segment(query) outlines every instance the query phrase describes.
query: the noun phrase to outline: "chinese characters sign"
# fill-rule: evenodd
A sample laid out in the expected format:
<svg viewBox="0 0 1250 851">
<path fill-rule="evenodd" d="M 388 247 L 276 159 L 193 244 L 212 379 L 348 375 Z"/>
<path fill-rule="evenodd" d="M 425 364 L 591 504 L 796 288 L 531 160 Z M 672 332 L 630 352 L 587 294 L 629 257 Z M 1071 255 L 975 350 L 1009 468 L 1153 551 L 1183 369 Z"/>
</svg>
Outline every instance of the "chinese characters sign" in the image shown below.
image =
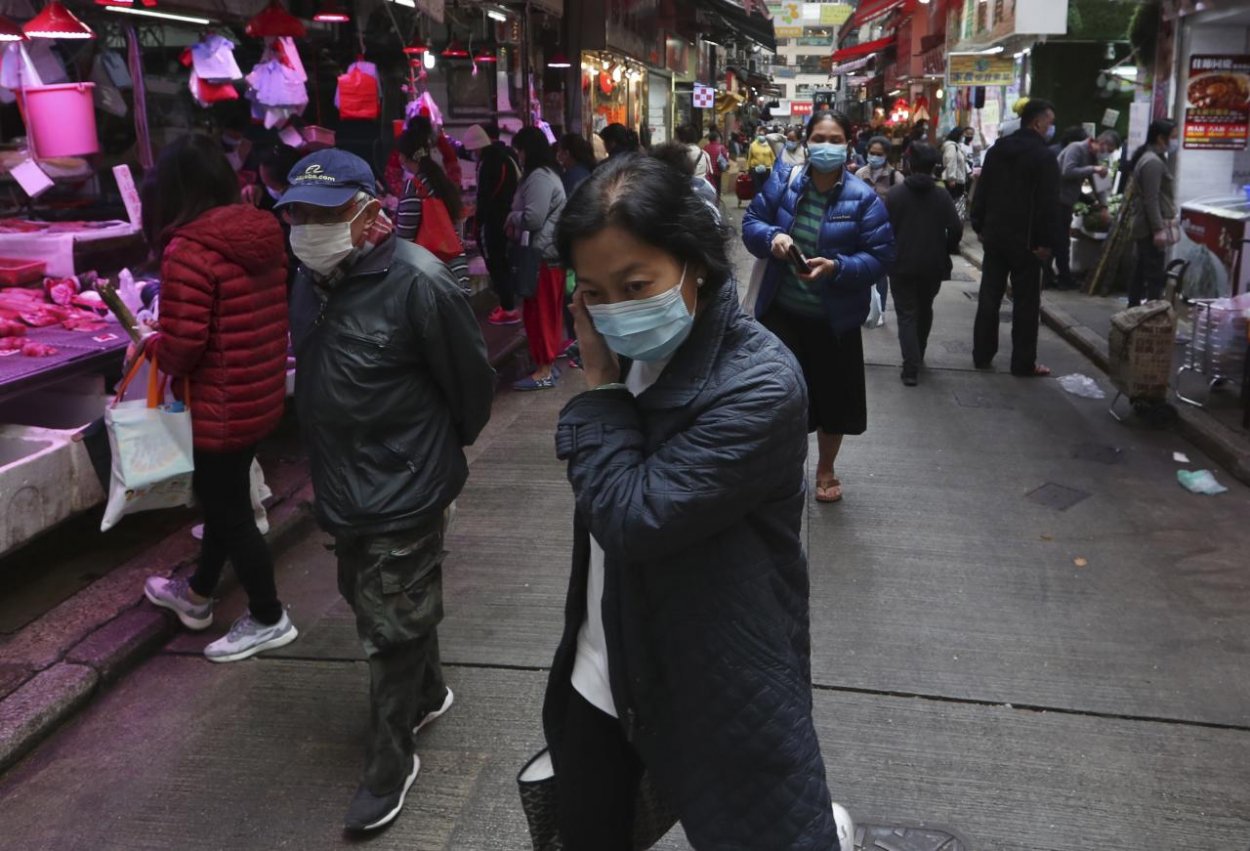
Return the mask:
<svg viewBox="0 0 1250 851">
<path fill-rule="evenodd" d="M 996 56 L 974 55 L 951 55 L 948 60 L 948 85 L 953 87 L 966 86 L 1009 86 L 1015 83 L 1015 64 L 1013 59 Z"/>
<path fill-rule="evenodd" d="M 1184 127 L 1184 145 L 1185 149 L 1245 150 L 1250 133 L 1250 55 L 1193 55 L 1190 61 Z"/>
</svg>

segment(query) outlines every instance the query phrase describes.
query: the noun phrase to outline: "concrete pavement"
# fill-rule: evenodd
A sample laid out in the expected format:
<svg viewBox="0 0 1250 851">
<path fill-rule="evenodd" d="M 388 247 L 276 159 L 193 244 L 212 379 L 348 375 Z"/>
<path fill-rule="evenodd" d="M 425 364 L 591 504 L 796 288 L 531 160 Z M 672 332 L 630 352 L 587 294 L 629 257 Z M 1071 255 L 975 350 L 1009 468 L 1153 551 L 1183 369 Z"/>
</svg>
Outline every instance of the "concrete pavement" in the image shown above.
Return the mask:
<svg viewBox="0 0 1250 851">
<path fill-rule="evenodd" d="M 1105 404 L 1065 394 L 1055 381 L 974 372 L 970 360 L 974 272 L 961 260 L 940 298 L 929 362 L 918 389 L 901 386 L 892 312 L 887 328 L 867 331 L 870 431 L 847 442 L 839 469 L 848 496 L 839 506 L 809 505 L 806 532 L 811 558 L 815 713 L 832 789 L 860 822 L 924 821 L 953 826 L 977 849 L 1245 848 L 1250 842 L 1250 570 L 1246 565 L 1250 490 L 1229 479 L 1230 493 L 1207 499 L 1177 486 L 1172 451 L 1187 451 L 1197 468 L 1212 462 L 1179 435 L 1120 426 L 1105 415 Z M 226 597 L 210 635 L 181 634 L 0 779 L 0 846 L 27 849 L 313 849 L 342 847 L 339 823 L 359 776 L 367 681 L 349 612 L 337 597 L 325 536 L 313 532 L 279 555 L 279 585 L 302 634 L 299 641 L 266 658 L 216 667 L 197 654 L 243 607 L 237 591 Z M 551 444 L 556 413 L 581 384 L 576 372 L 547 394 L 500 394 L 492 423 L 471 453 L 472 473 L 448 547 L 443 651 L 458 704 L 421 736 L 422 774 L 401 820 L 366 844 L 381 849 L 524 849 L 527 840 L 513 780 L 524 759 L 541 746 L 538 702 L 559 629 L 568 570 L 572 498 Z M 1044 328 L 1041 358 L 1056 371 L 1094 373 L 1088 362 Z M 661 847 L 687 848 L 678 830 Z"/>
</svg>

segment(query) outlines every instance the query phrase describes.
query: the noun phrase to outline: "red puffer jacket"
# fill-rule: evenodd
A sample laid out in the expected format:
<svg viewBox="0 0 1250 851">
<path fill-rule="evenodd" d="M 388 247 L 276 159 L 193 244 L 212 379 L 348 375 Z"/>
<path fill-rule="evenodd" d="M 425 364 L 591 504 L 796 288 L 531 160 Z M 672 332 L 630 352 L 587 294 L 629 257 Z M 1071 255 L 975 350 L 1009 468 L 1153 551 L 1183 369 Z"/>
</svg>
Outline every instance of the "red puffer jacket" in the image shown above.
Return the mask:
<svg viewBox="0 0 1250 851">
<path fill-rule="evenodd" d="M 230 452 L 253 445 L 275 429 L 283 413 L 288 329 L 286 278 L 287 257 L 281 227 L 273 215 L 243 204 L 212 209 L 177 231 L 163 254 L 159 334 L 148 342 L 162 372 L 190 381 L 194 446 L 201 451 Z"/>
</svg>

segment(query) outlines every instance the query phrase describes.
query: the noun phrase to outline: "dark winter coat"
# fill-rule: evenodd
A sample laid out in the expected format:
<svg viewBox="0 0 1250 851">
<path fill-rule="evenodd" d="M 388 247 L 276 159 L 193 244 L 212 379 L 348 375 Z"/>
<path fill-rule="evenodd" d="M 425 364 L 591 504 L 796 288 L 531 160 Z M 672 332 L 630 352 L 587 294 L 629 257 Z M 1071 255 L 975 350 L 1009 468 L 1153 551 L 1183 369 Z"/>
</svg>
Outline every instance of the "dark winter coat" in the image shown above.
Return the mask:
<svg viewBox="0 0 1250 851">
<path fill-rule="evenodd" d="M 603 612 L 611 689 L 623 728 L 663 795 L 678 808 L 687 836 L 696 849 L 830 850 L 835 836 L 823 764 L 811 718 L 809 580 L 799 531 L 805 499 L 807 397 L 799 366 L 781 342 L 742 313 L 731 285 L 702 307 L 691 333 L 655 384 L 636 398 L 625 389 L 593 390 L 571 399 L 559 417 L 556 454 L 567 462 L 576 504 L 573 563 L 563 637 L 553 663 L 544 708 L 544 726 L 552 752 L 558 754 L 579 628 L 585 619 L 591 533 L 606 552 Z"/>
<path fill-rule="evenodd" d="M 195 449 L 229 453 L 254 445 L 276 428 L 284 412 L 288 323 L 287 304 L 287 257 L 283 233 L 275 217 L 246 204 L 214 208 L 176 231 L 163 256 L 160 301 L 160 333 L 150 341 L 148 351 L 156 355 L 161 371 L 188 382 Z"/>
<path fill-rule="evenodd" d="M 1005 252 L 1015 253 L 1042 248 L 1053 250 L 1060 240 L 1059 205 L 1060 174 L 1057 161 L 1041 135 L 1029 128 L 1023 128 L 995 143 L 987 153 L 974 197 L 970 217 L 973 230 L 980 235 L 986 246 Z"/>
<path fill-rule="evenodd" d="M 885 201 L 896 242 L 896 255 L 891 274 L 907 277 L 947 280 L 952 272 L 951 254 L 958 253 L 963 231 L 960 219 L 950 194 L 928 174 L 912 174 L 902 184 L 891 189 Z"/>
<path fill-rule="evenodd" d="M 837 261 L 837 273 L 823 281 L 822 298 L 831 329 L 838 334 L 858 328 L 869 315 L 871 288 L 886 272 L 893 259 L 894 240 L 886 211 L 874 188 L 848 171 L 843 174 L 840 193 L 827 208 L 821 230 L 818 256 Z M 771 256 L 771 243 L 778 233 L 790 233 L 793 227 L 799 199 L 811 183 L 807 167 L 791 184 L 791 169 L 779 165 L 752 202 L 742 221 L 743 243 L 754 256 L 769 259 L 761 284 L 755 312 L 756 317 L 764 317 L 780 287 L 785 262 Z"/>
<path fill-rule="evenodd" d="M 348 275 L 329 291 L 317 286 L 305 268 L 297 276 L 292 297 L 292 333 L 297 359 L 295 402 L 308 451 L 318 519 L 333 534 L 376 534 L 414 527 L 452 502 L 467 480 L 468 470 L 463 447 L 472 444 L 489 418 L 495 379 L 476 317 L 448 268 L 426 249 L 391 236 L 352 267 Z"/>
</svg>

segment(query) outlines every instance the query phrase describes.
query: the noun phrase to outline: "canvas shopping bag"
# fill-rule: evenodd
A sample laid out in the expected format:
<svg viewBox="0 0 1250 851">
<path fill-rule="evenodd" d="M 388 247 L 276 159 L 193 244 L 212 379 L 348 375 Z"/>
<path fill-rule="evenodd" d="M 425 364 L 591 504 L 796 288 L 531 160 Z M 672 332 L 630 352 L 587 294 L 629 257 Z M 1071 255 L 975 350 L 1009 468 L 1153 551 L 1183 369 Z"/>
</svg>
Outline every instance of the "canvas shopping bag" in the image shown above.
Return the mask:
<svg viewBox="0 0 1250 851">
<path fill-rule="evenodd" d="M 114 401 L 105 411 L 104 417 L 112 456 L 112 468 L 108 491 L 108 500 L 100 530 L 108 531 L 125 515 L 141 511 L 190 505 L 192 501 L 193 447 L 189 386 L 184 403 L 163 404 L 164 390 L 159 378 L 157 364 L 152 359 L 146 399 L 123 401 L 125 391 L 138 372 L 144 358 L 139 358 L 118 388 Z"/>
</svg>

